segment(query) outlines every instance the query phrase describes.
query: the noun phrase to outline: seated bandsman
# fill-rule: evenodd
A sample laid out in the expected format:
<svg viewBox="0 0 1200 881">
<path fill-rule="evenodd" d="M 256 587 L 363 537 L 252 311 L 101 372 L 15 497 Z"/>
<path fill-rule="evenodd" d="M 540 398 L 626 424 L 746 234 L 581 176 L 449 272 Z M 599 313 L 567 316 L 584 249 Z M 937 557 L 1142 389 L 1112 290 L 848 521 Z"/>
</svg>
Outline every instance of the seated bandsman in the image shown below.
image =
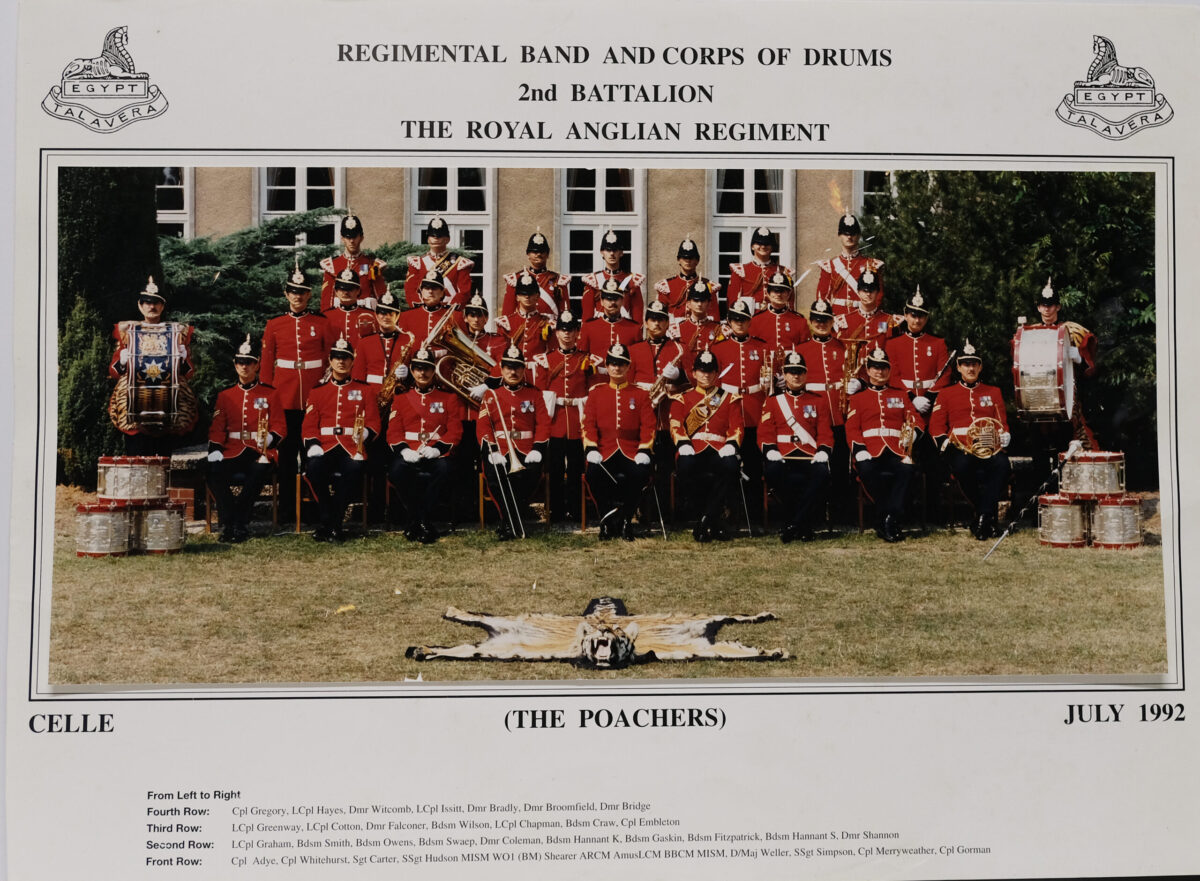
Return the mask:
<svg viewBox="0 0 1200 881">
<path fill-rule="evenodd" d="M 688 288 L 684 316 L 678 319 L 673 319 L 669 334 L 671 338 L 679 340 L 688 351 L 688 356 L 682 364 L 689 384 L 693 381 L 691 372 L 695 354 L 710 349 L 715 342 L 722 338 L 722 327 L 719 320 L 710 315 L 716 308 L 715 287 L 702 280 L 695 283 Z"/>
<path fill-rule="evenodd" d="M 554 316 L 539 310 L 541 290 L 535 277 L 527 272 L 523 272 L 517 277 L 515 285 L 516 309 L 499 317 L 496 323 L 498 332 L 506 338 L 508 346 L 518 346 L 528 367 L 536 355 L 546 352 L 548 348 L 548 339 Z"/>
<path fill-rule="evenodd" d="M 923 429 L 923 421 L 904 391 L 889 385 L 891 366 L 884 349 L 876 347 L 866 358 L 867 386 L 851 397 L 846 422 L 846 438 L 864 487 L 875 503 L 877 512 L 876 534 L 888 542 L 902 541 L 904 537 L 900 529 L 908 487 L 914 471 L 911 454 L 916 439 Z"/>
<path fill-rule="evenodd" d="M 749 330 L 750 335 L 763 340 L 771 353 L 776 367 L 781 364 L 786 353 L 796 351 L 799 345 L 810 337 L 808 323 L 804 317 L 790 307 L 794 292 L 791 276 L 781 270 L 769 277 L 766 283 L 766 308 L 757 311 L 752 317 Z"/>
<path fill-rule="evenodd" d="M 659 501 L 667 496 L 674 457 L 674 445 L 670 439 L 670 397 L 686 389 L 689 384 L 684 374 L 685 361 L 694 360 L 683 343 L 669 338 L 670 318 L 666 304 L 657 298 L 646 307 L 645 339 L 629 346 L 631 365 L 630 380 L 649 393 L 656 416 L 656 425 L 654 451 L 654 478 Z"/>
<path fill-rule="evenodd" d="M 719 382 L 719 362 L 712 352 L 699 353 L 691 367 L 696 384 L 694 388 L 674 398 L 671 407 L 671 431 L 677 454 L 676 469 L 677 484 L 681 494 L 687 498 L 686 508 L 694 521 L 693 536 L 696 541 L 729 540 L 731 536 L 724 520 L 726 502 L 734 492 L 740 474 L 738 452 L 744 438 L 742 408 L 737 395 L 726 390 Z"/>
<path fill-rule="evenodd" d="M 771 276 L 781 271 L 790 276 L 791 270 L 780 265 L 777 258 L 774 254 L 776 241 L 775 236 L 767 227 L 758 227 L 752 235 L 750 244 L 752 257 L 751 262 L 730 264 L 730 280 L 726 295 L 726 304 L 730 310 L 740 299 L 750 298 L 756 307 L 765 301 L 765 284 Z"/>
<path fill-rule="evenodd" d="M 548 240 L 541 232 L 539 227 L 528 241 L 526 250 L 527 266 L 520 271 L 504 275 L 505 293 L 499 314 L 506 315 L 515 311 L 517 307 L 516 285 L 519 277 L 524 274 L 532 276 L 537 283 L 539 301 L 536 308 L 541 312 L 555 317 L 568 307 L 570 276 L 560 274 L 547 268 L 550 251 Z"/>
<path fill-rule="evenodd" d="M 469 298 L 473 286 L 471 275 L 475 262 L 465 257 L 456 257 L 447 250 L 450 239 L 450 227 L 441 217 L 434 216 L 425 229 L 425 238 L 430 250 L 425 255 L 412 255 L 407 258 L 407 273 L 404 287 L 406 300 L 410 308 L 417 306 L 422 302 L 418 288 L 430 271 L 438 271 L 443 287 L 443 297 L 446 304 L 464 304 Z"/>
<path fill-rule="evenodd" d="M 604 282 L 599 294 L 599 316 L 583 320 L 579 347 L 590 354 L 595 372 L 592 384 L 603 384 L 606 380 L 605 355 L 618 342 L 627 347 L 631 346 L 640 339 L 642 330 L 640 323 L 625 316 L 622 304 L 625 298 L 625 291 L 614 278 Z"/>
<path fill-rule="evenodd" d="M 784 544 L 798 538 L 803 541 L 812 541 L 814 515 L 830 481 L 829 460 L 833 445 L 833 434 L 828 408 L 818 395 L 806 390 L 806 367 L 803 356 L 791 351 L 784 360 L 783 369 L 784 390 L 778 395 L 770 397 L 765 402 L 759 429 L 759 439 L 764 459 L 764 473 L 767 484 L 778 496 L 784 509 L 786 521 L 778 534 Z"/>
<path fill-rule="evenodd" d="M 316 542 L 345 540 L 342 524 L 348 504 L 361 491 L 367 444 L 380 433 L 380 420 L 376 394 L 369 386 L 352 378 L 354 349 L 346 339 L 340 337 L 330 350 L 329 363 L 331 378 L 311 391 L 302 429 L 305 452 L 305 473 L 316 497 L 320 514 L 320 523 L 313 535 Z"/>
<path fill-rule="evenodd" d="M 567 518 L 579 519 L 579 490 L 584 467 L 583 432 L 583 416 L 592 368 L 590 357 L 577 348 L 580 326 L 578 319 L 570 310 L 563 310 L 555 323 L 554 336 L 556 344 L 552 351 L 535 356 L 530 378 L 533 385 L 542 392 L 551 421 L 547 453 L 544 466 L 550 485 L 550 522 L 560 522 Z"/>
<path fill-rule="evenodd" d="M 707 302 L 707 316 L 714 321 L 719 321 L 719 310 L 717 299 L 720 287 L 720 281 L 714 282 L 699 275 L 697 269 L 700 259 L 700 253 L 696 244 L 689 235 L 679 246 L 676 257 L 679 269 L 676 276 L 660 280 L 655 286 L 655 293 L 673 318 L 683 318 L 687 312 L 689 293 L 697 283 L 703 282 L 712 293 Z"/>
<path fill-rule="evenodd" d="M 420 300 L 420 305 L 407 310 L 399 316 L 398 323 L 399 329 L 414 336 L 416 340 L 413 350 L 425 344 L 434 328 L 446 315 L 449 306 L 443 301 L 444 291 L 442 276 L 435 270 L 431 270 L 421 280 L 417 289 Z"/>
<path fill-rule="evenodd" d="M 348 268 L 342 271 L 334 282 L 335 305 L 322 313 L 329 325 L 331 337 L 344 339 L 353 347 L 357 347 L 362 338 L 375 333 L 378 327 L 374 312 L 361 306 L 358 302 L 360 290 L 358 277 Z"/>
<path fill-rule="evenodd" d="M 1005 449 L 1011 440 L 1001 391 L 998 387 L 981 383 L 982 360 L 968 339 L 957 359 L 957 368 L 961 378 L 957 384 L 947 387 L 939 394 L 931 416 L 929 430 L 934 442 L 947 458 L 949 467 L 974 509 L 971 530 L 976 539 L 984 540 L 997 535 L 997 508 L 1008 478 L 1010 464 Z"/>
<path fill-rule="evenodd" d="M 209 433 L 210 486 L 216 499 L 221 530 L 220 541 L 241 543 L 249 537 L 248 525 L 252 509 L 277 455 L 277 448 L 287 431 L 284 410 L 273 388 L 258 381 L 259 357 L 253 352 L 248 334 L 234 357 L 234 366 L 238 379 L 237 383 L 218 394 Z M 237 485 L 242 488 L 236 497 L 231 490 Z"/>
<path fill-rule="evenodd" d="M 432 514 L 450 474 L 450 455 L 462 437 L 463 407 L 458 395 L 434 386 L 435 361 L 431 352 L 423 347 L 409 361 L 414 388 L 396 396 L 391 408 L 387 431 L 387 442 L 393 454 L 389 475 L 409 513 L 404 535 L 410 540 L 431 543 L 439 537 L 432 524 Z"/>
<path fill-rule="evenodd" d="M 490 490 L 500 512 L 501 522 L 496 535 L 502 541 L 525 535 L 522 514 L 539 480 L 544 453 L 549 437 L 550 419 L 541 393 L 525 383 L 526 366 L 524 356 L 516 346 L 510 346 L 501 359 L 501 382 L 498 388 L 488 388 L 483 395 L 477 426 L 482 453 L 486 461 L 484 472 Z"/>
<path fill-rule="evenodd" d="M 348 268 L 357 279 L 360 291 L 358 297 L 359 303 L 366 308 L 374 308 L 377 301 L 387 289 L 387 284 L 383 271 L 387 264 L 381 259 L 362 252 L 361 247 L 363 241 L 364 231 L 361 219 L 349 212 L 340 222 L 339 228 L 343 249 L 341 254 L 321 260 L 319 265 L 323 271 L 320 306 L 323 312 L 336 305 L 334 292 L 336 279 Z"/>
<path fill-rule="evenodd" d="M 620 266 L 626 252 L 619 242 L 619 237 L 614 230 L 610 229 L 602 236 L 600 250 L 604 265 L 601 270 L 582 276 L 584 288 L 581 297 L 581 320 L 585 322 L 600 315 L 602 308 L 598 300 L 603 291 L 610 289 L 609 283 L 613 282 L 623 295 L 620 312 L 624 317 L 630 319 L 639 327 L 643 318 L 643 302 L 642 285 L 646 279 L 642 274 L 626 272 Z"/>
<path fill-rule="evenodd" d="M 608 540 L 619 534 L 627 542 L 636 538 L 632 521 L 642 493 L 649 480 L 655 428 L 655 415 L 646 391 L 629 382 L 630 364 L 629 350 L 618 341 L 607 352 L 608 383 L 591 388 L 585 407 L 583 441 L 587 462 L 587 480 L 601 514 L 600 540 Z"/>
<path fill-rule="evenodd" d="M 837 234 L 841 244 L 841 252 L 833 259 L 818 261 L 820 272 L 817 287 L 816 298 L 830 303 L 835 316 L 843 315 L 856 309 L 858 304 L 857 292 L 860 279 L 868 270 L 875 278 L 880 278 L 884 261 L 860 255 L 859 251 L 862 229 L 856 217 L 847 210 L 839 220 Z"/>
</svg>

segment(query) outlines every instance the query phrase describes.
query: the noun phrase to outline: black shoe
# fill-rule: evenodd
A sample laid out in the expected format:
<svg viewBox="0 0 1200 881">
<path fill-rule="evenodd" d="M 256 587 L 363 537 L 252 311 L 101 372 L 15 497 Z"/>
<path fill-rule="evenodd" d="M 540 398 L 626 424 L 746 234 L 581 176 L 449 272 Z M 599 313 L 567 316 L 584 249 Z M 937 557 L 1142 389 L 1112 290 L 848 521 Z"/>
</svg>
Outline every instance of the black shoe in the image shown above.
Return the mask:
<svg viewBox="0 0 1200 881">
<path fill-rule="evenodd" d="M 622 530 L 622 539 L 627 542 L 634 542 L 637 537 L 633 523 L 628 521 L 624 523 Z"/>
<path fill-rule="evenodd" d="M 431 544 L 436 542 L 440 536 L 436 530 L 428 523 L 421 523 L 420 530 L 419 541 L 424 544 Z"/>
<path fill-rule="evenodd" d="M 250 536 L 248 529 L 242 526 L 238 526 L 233 528 L 232 543 L 241 543 L 247 541 Z"/>
<path fill-rule="evenodd" d="M 798 535 L 799 540 L 806 543 L 814 541 L 816 537 L 811 527 L 804 526 L 800 528 Z"/>
<path fill-rule="evenodd" d="M 710 532 L 712 539 L 723 542 L 730 541 L 732 537 L 728 528 L 723 524 L 718 524 L 711 529 Z"/>
<path fill-rule="evenodd" d="M 511 528 L 506 524 L 502 523 L 496 530 L 496 536 L 499 541 L 507 541 L 515 539 L 515 534 Z"/>
<path fill-rule="evenodd" d="M 989 539 L 997 537 L 1000 533 L 996 516 L 994 515 L 985 515 L 983 524 L 985 537 Z"/>
<path fill-rule="evenodd" d="M 329 542 L 333 541 L 331 532 L 325 526 L 320 526 L 315 529 L 312 537 L 315 542 Z"/>
<path fill-rule="evenodd" d="M 800 529 L 792 523 L 781 528 L 779 532 L 779 537 L 782 543 L 786 544 L 791 542 L 800 537 Z"/>
<path fill-rule="evenodd" d="M 712 536 L 711 531 L 707 528 L 706 518 L 702 518 L 697 522 L 692 531 L 693 537 L 695 541 L 703 543 L 712 542 Z"/>
<path fill-rule="evenodd" d="M 884 520 L 883 530 L 884 534 L 884 540 L 889 543 L 896 543 L 904 540 L 904 536 L 894 515 L 887 515 Z"/>
<path fill-rule="evenodd" d="M 330 534 L 330 541 L 341 544 L 349 538 L 342 528 L 338 527 L 335 527 Z"/>
</svg>

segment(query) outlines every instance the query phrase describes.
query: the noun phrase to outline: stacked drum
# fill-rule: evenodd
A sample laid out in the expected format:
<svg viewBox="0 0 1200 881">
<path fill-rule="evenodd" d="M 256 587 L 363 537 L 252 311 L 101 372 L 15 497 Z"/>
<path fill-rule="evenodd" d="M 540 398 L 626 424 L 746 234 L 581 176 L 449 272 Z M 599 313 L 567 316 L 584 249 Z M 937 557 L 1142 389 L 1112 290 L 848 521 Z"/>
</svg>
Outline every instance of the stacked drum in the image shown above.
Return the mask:
<svg viewBox="0 0 1200 881">
<path fill-rule="evenodd" d="M 1060 455 L 1060 494 L 1039 496 L 1039 539 L 1041 544 L 1053 547 L 1079 548 L 1088 546 L 1107 549 L 1133 548 L 1142 545 L 1141 510 L 1140 499 L 1125 494 L 1124 454 L 1119 452 L 1081 451 L 1068 460 L 1065 453 Z"/>
<path fill-rule="evenodd" d="M 77 556 L 123 556 L 129 553 L 167 554 L 179 551 L 183 546 L 185 534 L 185 504 L 169 500 L 168 474 L 170 457 L 144 457 L 114 456 L 100 458 L 98 465 L 98 502 L 77 506 L 76 536 Z"/>
</svg>

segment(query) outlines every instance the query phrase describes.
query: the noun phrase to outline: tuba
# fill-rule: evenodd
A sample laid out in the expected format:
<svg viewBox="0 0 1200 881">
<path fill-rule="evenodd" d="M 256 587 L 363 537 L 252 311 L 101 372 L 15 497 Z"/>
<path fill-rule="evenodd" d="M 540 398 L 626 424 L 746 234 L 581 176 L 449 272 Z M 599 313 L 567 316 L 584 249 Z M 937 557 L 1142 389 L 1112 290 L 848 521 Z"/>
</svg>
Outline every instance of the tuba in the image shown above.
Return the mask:
<svg viewBox="0 0 1200 881">
<path fill-rule="evenodd" d="M 438 359 L 435 365 L 435 374 L 442 383 L 465 399 L 472 406 L 478 406 L 478 402 L 470 395 L 470 389 L 484 383 L 490 375 L 490 370 L 496 363 L 494 359 L 472 341 L 462 330 L 451 323 L 450 318 L 457 306 L 452 306 L 444 317 L 436 324 L 423 344 L 423 348 L 430 349 L 435 347 L 449 350 L 447 354 Z"/>
<path fill-rule="evenodd" d="M 976 418 L 967 429 L 965 442 L 959 439 L 958 435 L 952 432 L 950 436 L 953 444 L 964 452 L 977 458 L 984 459 L 990 458 L 1001 449 L 1000 436 L 1003 430 L 1003 426 L 997 418 L 984 416 Z"/>
</svg>

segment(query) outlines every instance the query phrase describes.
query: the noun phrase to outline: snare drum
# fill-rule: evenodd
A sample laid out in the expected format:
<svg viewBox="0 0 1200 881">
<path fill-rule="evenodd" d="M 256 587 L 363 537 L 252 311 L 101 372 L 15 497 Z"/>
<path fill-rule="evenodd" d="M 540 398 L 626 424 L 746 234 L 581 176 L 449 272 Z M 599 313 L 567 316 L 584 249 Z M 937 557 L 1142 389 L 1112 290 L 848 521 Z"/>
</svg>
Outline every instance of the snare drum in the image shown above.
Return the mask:
<svg viewBox="0 0 1200 881">
<path fill-rule="evenodd" d="M 170 463 L 170 457 L 149 457 L 109 456 L 98 459 L 98 495 L 101 500 L 124 500 L 133 503 L 140 503 L 164 501 L 168 498 L 168 475 Z"/>
<path fill-rule="evenodd" d="M 1100 499 L 1096 504 L 1092 518 L 1092 546 L 1096 548 L 1112 549 L 1138 548 L 1142 543 L 1141 514 L 1141 501 L 1138 497 L 1122 496 Z"/>
<path fill-rule="evenodd" d="M 1081 548 L 1086 546 L 1086 521 L 1084 507 L 1061 495 L 1041 495 L 1038 500 L 1039 540 L 1042 545 L 1063 548 Z"/>
<path fill-rule="evenodd" d="M 1119 452 L 1081 451 L 1069 460 L 1064 452 L 1058 455 L 1061 463 L 1060 493 L 1072 499 L 1091 500 L 1123 495 L 1125 488 L 1124 454 Z"/>
<path fill-rule="evenodd" d="M 135 515 L 136 522 L 134 543 L 140 551 L 150 554 L 168 554 L 178 552 L 183 546 L 185 539 L 185 504 L 181 502 L 168 502 L 160 505 L 142 506 Z"/>
<path fill-rule="evenodd" d="M 130 544 L 130 506 L 126 501 L 116 500 L 97 503 L 76 505 L 76 536 L 77 556 L 86 557 L 125 556 L 128 552 Z"/>
<path fill-rule="evenodd" d="M 1015 397 L 1019 418 L 1032 421 L 1050 421 L 1070 418 L 1073 411 L 1075 391 L 1072 364 L 1069 356 L 1070 338 L 1065 326 L 1050 328 L 1027 327 L 1021 326 L 1013 339 L 1013 373 Z"/>
</svg>

